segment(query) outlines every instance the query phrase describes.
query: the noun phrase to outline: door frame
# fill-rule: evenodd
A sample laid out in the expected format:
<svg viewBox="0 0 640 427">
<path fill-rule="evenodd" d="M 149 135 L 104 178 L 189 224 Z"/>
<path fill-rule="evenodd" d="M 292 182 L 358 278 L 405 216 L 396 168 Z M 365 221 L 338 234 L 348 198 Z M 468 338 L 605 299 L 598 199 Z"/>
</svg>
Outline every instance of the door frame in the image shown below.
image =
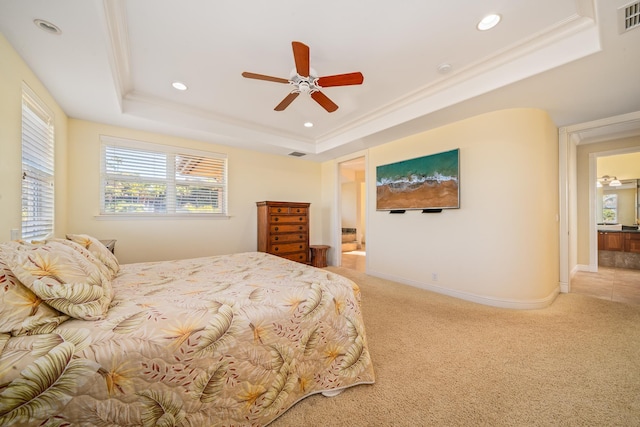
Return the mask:
<svg viewBox="0 0 640 427">
<path fill-rule="evenodd" d="M 342 235 L 341 231 L 342 213 L 342 197 L 341 174 L 340 165 L 349 161 L 364 157 L 365 193 L 365 203 L 364 216 L 365 228 L 368 229 L 369 225 L 369 184 L 368 150 L 362 150 L 336 159 L 334 170 L 335 187 L 334 212 L 332 224 L 332 239 L 335 250 L 332 255 L 332 264 L 336 266 L 341 266 L 341 249 Z M 368 258 L 367 256 L 365 268 L 368 272 Z M 369 245 L 366 249 L 369 250 Z"/>
</svg>

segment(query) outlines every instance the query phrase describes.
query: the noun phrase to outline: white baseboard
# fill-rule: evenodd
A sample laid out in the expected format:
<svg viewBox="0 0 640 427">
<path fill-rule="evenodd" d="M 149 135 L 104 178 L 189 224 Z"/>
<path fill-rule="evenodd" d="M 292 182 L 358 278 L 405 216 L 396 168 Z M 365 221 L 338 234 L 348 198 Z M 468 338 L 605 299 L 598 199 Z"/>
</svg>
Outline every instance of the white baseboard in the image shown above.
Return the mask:
<svg viewBox="0 0 640 427">
<path fill-rule="evenodd" d="M 393 281 L 433 292 L 450 296 L 464 300 L 494 307 L 514 309 L 538 309 L 548 307 L 555 299 L 561 290 L 560 286 L 552 290 L 550 294 L 543 298 L 532 300 L 525 300 L 503 299 L 492 297 L 479 295 L 429 284 L 419 282 L 374 271 L 368 270 L 367 274 L 373 276 Z"/>
<path fill-rule="evenodd" d="M 574 272 L 572 272 L 572 276 L 577 271 L 596 272 L 598 272 L 598 267 L 599 266 L 590 264 L 588 265 L 582 265 L 578 264 L 574 269 Z"/>
</svg>

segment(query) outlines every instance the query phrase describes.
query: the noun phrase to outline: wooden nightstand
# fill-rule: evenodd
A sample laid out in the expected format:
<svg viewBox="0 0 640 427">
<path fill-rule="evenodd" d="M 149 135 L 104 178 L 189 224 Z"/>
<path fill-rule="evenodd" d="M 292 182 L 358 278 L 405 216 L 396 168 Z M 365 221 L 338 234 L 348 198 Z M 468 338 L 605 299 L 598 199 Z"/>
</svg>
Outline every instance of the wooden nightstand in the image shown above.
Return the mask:
<svg viewBox="0 0 640 427">
<path fill-rule="evenodd" d="M 100 240 L 100 242 L 106 246 L 112 253 L 114 253 L 116 241 L 115 239 L 111 239 L 107 240 Z"/>
<path fill-rule="evenodd" d="M 327 266 L 327 250 L 331 247 L 327 245 L 310 245 L 311 255 L 311 264 L 315 267 L 322 268 Z"/>
</svg>

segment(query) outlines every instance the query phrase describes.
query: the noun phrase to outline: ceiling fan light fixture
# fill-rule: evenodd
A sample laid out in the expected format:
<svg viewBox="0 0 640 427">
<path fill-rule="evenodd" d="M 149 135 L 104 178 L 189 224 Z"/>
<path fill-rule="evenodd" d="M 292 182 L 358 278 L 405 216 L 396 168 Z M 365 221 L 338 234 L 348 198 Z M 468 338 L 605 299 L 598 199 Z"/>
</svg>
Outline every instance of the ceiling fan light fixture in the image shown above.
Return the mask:
<svg viewBox="0 0 640 427">
<path fill-rule="evenodd" d="M 300 81 L 297 87 L 300 92 L 301 93 L 305 94 L 309 94 L 311 92 L 311 88 L 309 83 L 306 81 Z"/>
<path fill-rule="evenodd" d="M 477 25 L 477 29 L 481 31 L 485 31 L 494 28 L 501 20 L 501 16 L 498 14 L 492 14 L 485 16 Z"/>
<path fill-rule="evenodd" d="M 622 185 L 621 181 L 617 180 L 619 179 L 613 179 L 609 184 L 609 186 L 615 187 L 620 186 Z"/>
<path fill-rule="evenodd" d="M 311 122 L 305 122 L 304 125 L 304 127 L 310 128 L 314 126 L 315 125 Z"/>
</svg>

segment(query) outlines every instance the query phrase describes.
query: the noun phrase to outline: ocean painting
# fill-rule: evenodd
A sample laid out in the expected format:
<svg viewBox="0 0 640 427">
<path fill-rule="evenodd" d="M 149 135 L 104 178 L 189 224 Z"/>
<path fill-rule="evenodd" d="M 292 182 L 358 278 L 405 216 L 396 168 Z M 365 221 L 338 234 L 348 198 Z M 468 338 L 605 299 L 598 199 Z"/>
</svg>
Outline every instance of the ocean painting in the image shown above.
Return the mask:
<svg viewBox="0 0 640 427">
<path fill-rule="evenodd" d="M 430 209 L 459 208 L 459 149 L 453 150 L 376 167 L 376 188 L 377 192 L 376 205 L 376 210 Z"/>
</svg>

